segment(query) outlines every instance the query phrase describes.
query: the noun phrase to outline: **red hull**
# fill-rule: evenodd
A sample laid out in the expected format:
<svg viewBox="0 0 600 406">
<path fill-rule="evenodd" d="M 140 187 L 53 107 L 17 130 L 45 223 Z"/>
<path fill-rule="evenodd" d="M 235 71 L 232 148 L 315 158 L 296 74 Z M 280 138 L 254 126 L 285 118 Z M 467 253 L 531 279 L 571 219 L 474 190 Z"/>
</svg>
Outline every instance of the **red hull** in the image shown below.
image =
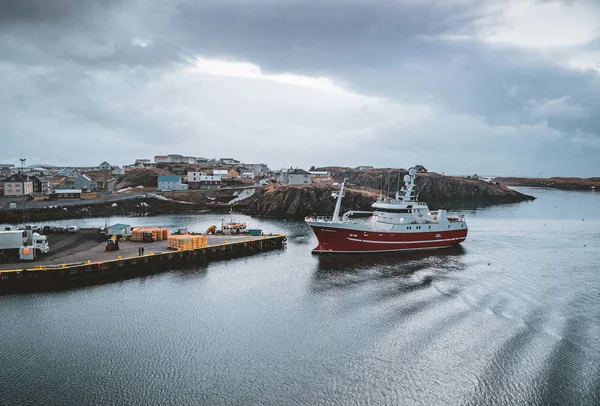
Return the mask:
<svg viewBox="0 0 600 406">
<path fill-rule="evenodd" d="M 434 232 L 391 233 L 385 232 L 362 231 L 317 225 L 311 226 L 319 241 L 319 245 L 312 251 L 319 253 L 358 253 L 426 250 L 449 247 L 459 244 L 467 238 L 467 229 L 463 229 Z"/>
</svg>

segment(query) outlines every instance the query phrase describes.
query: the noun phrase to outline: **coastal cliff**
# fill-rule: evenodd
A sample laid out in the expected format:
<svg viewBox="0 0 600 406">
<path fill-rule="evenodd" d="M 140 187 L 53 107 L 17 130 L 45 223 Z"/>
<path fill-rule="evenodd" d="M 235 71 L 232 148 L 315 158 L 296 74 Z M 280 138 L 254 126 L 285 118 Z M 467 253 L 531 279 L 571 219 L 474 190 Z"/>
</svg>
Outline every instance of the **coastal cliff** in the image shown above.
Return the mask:
<svg viewBox="0 0 600 406">
<path fill-rule="evenodd" d="M 454 202 L 462 204 L 492 204 L 513 203 L 535 199 L 534 197 L 515 191 L 501 184 L 479 180 L 460 177 L 448 176 L 435 173 L 418 173 L 415 182 L 419 200 L 428 202 L 432 201 L 439 202 Z M 327 167 L 318 170 L 328 170 L 335 181 L 340 182 L 347 178 L 350 185 L 367 188 L 377 191 L 382 190 L 384 194 L 393 194 L 403 183 L 402 178 L 409 173 L 404 169 L 381 169 L 357 170 L 341 167 Z"/>
<path fill-rule="evenodd" d="M 249 214 L 254 215 L 297 218 L 315 214 L 320 215 L 325 214 L 329 215 L 334 211 L 335 201 L 331 192 L 337 189 L 324 184 L 315 184 L 308 186 L 290 186 L 270 187 L 259 190 L 251 197 L 244 202 L 246 207 L 244 211 Z M 342 205 L 342 211 L 351 210 L 369 210 L 373 200 L 373 196 L 365 191 L 346 190 Z"/>
<path fill-rule="evenodd" d="M 441 175 L 433 173 L 423 173 L 418 175 L 416 181 L 419 200 L 428 202 L 432 209 L 444 206 L 449 208 L 466 206 L 500 204 L 534 200 L 534 197 L 517 192 L 503 185 L 476 180 Z M 316 183 L 309 186 L 285 186 L 264 188 L 258 191 L 250 198 L 243 202 L 245 212 L 254 215 L 299 218 L 309 215 L 329 215 L 334 211 L 335 200 L 330 194 L 339 188 L 322 183 Z M 342 212 L 349 210 L 372 210 L 371 205 L 379 194 L 378 184 L 382 184 L 383 173 L 383 188 L 387 196 L 388 186 L 391 194 L 398 188 L 398 174 L 401 178 L 409 172 L 405 170 L 389 170 L 357 171 L 347 168 L 330 169 L 335 180 L 349 179 L 342 204 Z"/>
</svg>

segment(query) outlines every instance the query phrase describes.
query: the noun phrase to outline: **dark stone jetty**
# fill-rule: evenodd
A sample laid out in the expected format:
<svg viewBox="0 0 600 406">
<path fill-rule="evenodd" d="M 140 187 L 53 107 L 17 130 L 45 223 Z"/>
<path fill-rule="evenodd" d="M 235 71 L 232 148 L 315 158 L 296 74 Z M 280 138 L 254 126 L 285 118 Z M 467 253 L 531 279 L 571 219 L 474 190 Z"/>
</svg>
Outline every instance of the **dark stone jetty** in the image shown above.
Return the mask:
<svg viewBox="0 0 600 406">
<path fill-rule="evenodd" d="M 204 264 L 212 261 L 233 259 L 284 248 L 287 240 L 285 236 L 280 234 L 271 234 L 256 236 L 234 236 L 228 235 L 208 236 L 208 247 L 186 250 L 175 250 L 167 248 L 167 241 L 148 242 L 144 243 L 127 241 L 121 242 L 119 251 L 105 251 L 105 242 L 98 242 L 76 252 L 66 252 L 45 261 L 43 255 L 39 261 L 0 264 L 0 294 L 53 290 L 126 279 L 193 265 Z M 144 247 L 144 254 L 140 255 L 140 247 Z"/>
</svg>

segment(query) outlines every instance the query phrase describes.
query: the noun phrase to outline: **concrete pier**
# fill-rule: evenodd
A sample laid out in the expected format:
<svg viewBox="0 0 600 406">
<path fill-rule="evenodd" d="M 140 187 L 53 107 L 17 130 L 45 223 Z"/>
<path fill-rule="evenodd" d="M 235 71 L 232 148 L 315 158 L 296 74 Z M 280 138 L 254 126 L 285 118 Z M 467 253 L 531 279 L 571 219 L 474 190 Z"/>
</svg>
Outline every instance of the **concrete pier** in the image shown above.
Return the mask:
<svg viewBox="0 0 600 406">
<path fill-rule="evenodd" d="M 105 251 L 105 241 L 86 244 L 86 248 L 73 252 L 66 252 L 61 255 L 52 257 L 46 260 L 41 256 L 35 263 L 27 262 L 0 264 L 0 293 L 27 291 L 52 290 L 75 285 L 100 283 L 107 281 L 130 278 L 136 276 L 169 270 L 176 266 L 198 264 L 213 261 L 253 255 L 258 253 L 284 248 L 287 238 L 283 235 L 273 235 L 249 236 L 208 236 L 208 247 L 189 250 L 175 250 L 167 248 L 167 241 L 147 242 L 120 242 L 120 251 Z M 139 255 L 139 247 L 144 247 L 144 255 Z"/>
</svg>

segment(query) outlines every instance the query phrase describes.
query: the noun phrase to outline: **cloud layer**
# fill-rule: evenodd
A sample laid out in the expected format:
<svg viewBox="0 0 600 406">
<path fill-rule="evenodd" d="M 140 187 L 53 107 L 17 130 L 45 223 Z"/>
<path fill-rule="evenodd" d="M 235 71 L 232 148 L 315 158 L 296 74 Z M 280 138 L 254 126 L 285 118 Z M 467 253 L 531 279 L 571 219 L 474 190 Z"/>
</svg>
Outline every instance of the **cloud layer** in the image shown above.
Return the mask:
<svg viewBox="0 0 600 406">
<path fill-rule="evenodd" d="M 309 1 L 241 0 L 160 2 L 147 0 L 73 1 L 24 0 L 3 5 L 0 21 L 0 162 L 27 156 L 28 163 L 91 164 L 105 160 L 117 165 L 164 153 L 181 153 L 208 157 L 233 156 L 248 162 L 265 162 L 272 166 L 348 165 L 407 166 L 419 163 L 439 172 L 481 174 L 598 176 L 600 144 L 600 21 L 600 3 L 589 1 L 500 1 L 496 2 L 412 0 L 367 2 L 333 0 Z"/>
</svg>

